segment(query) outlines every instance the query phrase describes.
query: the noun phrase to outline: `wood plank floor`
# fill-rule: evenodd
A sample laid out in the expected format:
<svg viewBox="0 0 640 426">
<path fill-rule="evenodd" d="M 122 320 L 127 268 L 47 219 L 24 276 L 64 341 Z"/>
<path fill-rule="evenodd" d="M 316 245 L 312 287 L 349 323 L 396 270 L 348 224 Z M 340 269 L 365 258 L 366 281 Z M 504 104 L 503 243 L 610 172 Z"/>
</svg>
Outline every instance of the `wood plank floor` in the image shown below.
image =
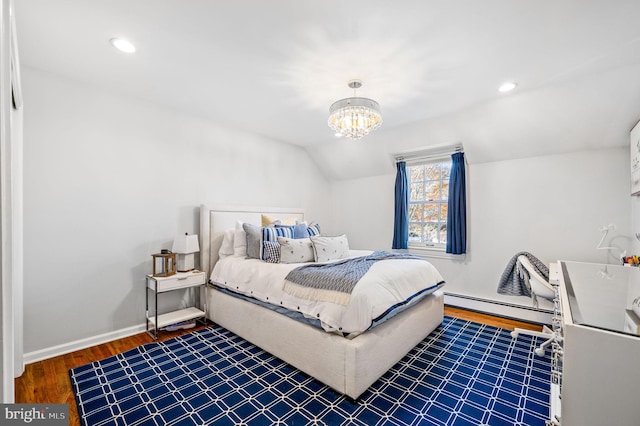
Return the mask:
<svg viewBox="0 0 640 426">
<path fill-rule="evenodd" d="M 15 403 L 65 403 L 69 405 L 70 411 L 69 426 L 80 426 L 75 400 L 68 374 L 70 369 L 115 355 L 141 345 L 154 342 L 152 338 L 144 332 L 130 337 L 103 344 L 27 365 L 24 374 L 20 377 L 15 379 Z M 445 310 L 445 315 L 508 329 L 516 327 L 540 331 L 540 326 L 447 306 Z M 188 333 L 203 328 L 203 325 L 193 329 L 161 334 L 159 340 L 163 341 L 181 334 Z"/>
</svg>

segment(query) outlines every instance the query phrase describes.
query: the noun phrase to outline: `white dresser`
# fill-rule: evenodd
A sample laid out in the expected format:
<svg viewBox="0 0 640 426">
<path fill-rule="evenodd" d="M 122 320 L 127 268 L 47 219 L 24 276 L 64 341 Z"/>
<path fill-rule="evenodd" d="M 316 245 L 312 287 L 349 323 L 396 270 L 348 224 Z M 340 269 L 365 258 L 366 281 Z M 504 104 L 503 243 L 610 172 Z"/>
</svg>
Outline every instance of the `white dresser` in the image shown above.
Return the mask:
<svg viewBox="0 0 640 426">
<path fill-rule="evenodd" d="M 558 384 L 552 386 L 552 420 L 547 424 L 567 426 L 598 426 L 603 425 L 640 426 L 640 339 L 636 317 L 631 310 L 631 304 L 640 294 L 640 270 L 636 267 L 628 267 L 588 263 L 560 261 L 557 264 L 559 297 L 554 325 L 562 337 L 553 345 L 552 381 Z"/>
</svg>

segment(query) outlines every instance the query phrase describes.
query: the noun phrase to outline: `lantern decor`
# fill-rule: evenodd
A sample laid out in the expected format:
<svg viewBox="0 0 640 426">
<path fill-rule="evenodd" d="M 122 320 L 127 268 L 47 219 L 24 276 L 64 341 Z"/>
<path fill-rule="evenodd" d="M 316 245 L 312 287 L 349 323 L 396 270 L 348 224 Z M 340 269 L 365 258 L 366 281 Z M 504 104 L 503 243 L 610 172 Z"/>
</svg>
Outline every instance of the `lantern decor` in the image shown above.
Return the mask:
<svg viewBox="0 0 640 426">
<path fill-rule="evenodd" d="M 163 249 L 160 253 L 152 254 L 153 260 L 153 277 L 165 277 L 170 276 L 176 274 L 176 254 L 171 252 L 167 249 Z"/>
</svg>

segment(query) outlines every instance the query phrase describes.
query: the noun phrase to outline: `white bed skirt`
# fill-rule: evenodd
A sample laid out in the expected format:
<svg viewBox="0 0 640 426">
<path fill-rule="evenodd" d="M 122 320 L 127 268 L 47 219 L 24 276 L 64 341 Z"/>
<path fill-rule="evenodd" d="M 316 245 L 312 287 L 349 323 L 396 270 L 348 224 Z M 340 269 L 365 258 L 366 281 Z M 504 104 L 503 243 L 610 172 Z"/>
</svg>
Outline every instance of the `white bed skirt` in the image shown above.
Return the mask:
<svg viewBox="0 0 640 426">
<path fill-rule="evenodd" d="M 281 314 L 221 292 L 210 286 L 207 291 L 207 315 L 209 319 L 343 394 L 356 399 L 379 378 L 436 328 L 442 322 L 444 314 L 444 294 L 439 290 L 414 306 L 373 329 L 350 340 L 289 318 Z"/>
</svg>

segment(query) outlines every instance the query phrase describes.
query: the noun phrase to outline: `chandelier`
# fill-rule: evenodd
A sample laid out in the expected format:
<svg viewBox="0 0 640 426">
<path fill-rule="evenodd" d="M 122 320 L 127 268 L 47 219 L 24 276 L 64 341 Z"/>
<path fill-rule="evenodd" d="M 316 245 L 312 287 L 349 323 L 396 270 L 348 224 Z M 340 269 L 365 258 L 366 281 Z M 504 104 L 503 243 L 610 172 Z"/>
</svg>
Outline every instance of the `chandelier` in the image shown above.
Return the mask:
<svg viewBox="0 0 640 426">
<path fill-rule="evenodd" d="M 382 123 L 382 118 L 379 104 L 375 101 L 369 98 L 355 97 L 356 90 L 362 86 L 361 80 L 352 80 L 347 85 L 354 90 L 354 96 L 352 97 L 339 100 L 332 104 L 329 110 L 328 126 L 334 130 L 337 136 L 344 136 L 351 139 L 360 139 L 379 127 Z"/>
</svg>

